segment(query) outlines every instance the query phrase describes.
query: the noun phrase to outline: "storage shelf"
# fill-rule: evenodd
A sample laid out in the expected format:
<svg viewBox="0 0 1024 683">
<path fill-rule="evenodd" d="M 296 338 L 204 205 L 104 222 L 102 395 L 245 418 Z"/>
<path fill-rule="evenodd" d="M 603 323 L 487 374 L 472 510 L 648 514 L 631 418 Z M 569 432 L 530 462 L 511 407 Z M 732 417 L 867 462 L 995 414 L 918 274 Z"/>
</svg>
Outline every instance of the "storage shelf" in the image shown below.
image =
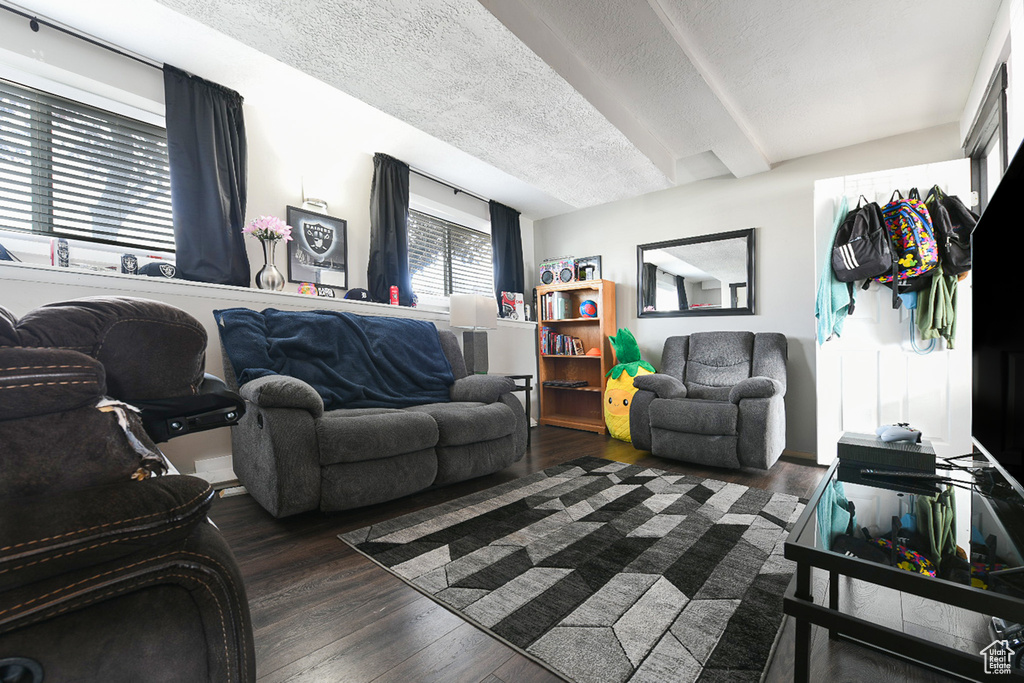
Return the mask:
<svg viewBox="0 0 1024 683">
<path fill-rule="evenodd" d="M 594 322 L 599 323 L 602 319 L 599 317 L 572 317 L 574 318 L 552 319 L 541 320 L 540 323 L 587 323 Z"/>
<path fill-rule="evenodd" d="M 557 414 L 553 414 L 542 417 L 539 424 L 562 427 L 595 432 L 600 434 L 604 434 L 608 431 L 604 420 L 591 419 L 573 415 Z"/>
<path fill-rule="evenodd" d="M 543 312 L 547 312 L 544 305 L 545 297 L 555 292 L 562 292 L 568 300 L 568 305 L 564 312 L 573 317 L 540 320 L 538 324 L 538 343 L 546 332 L 577 337 L 581 340 L 584 349 L 598 349 L 599 355 L 538 354 L 540 397 L 540 424 L 583 430 L 603 434 L 607 433 L 604 417 L 603 394 L 607 381 L 605 373 L 615 360 L 608 336 L 616 334 L 615 284 L 608 280 L 592 280 L 584 282 L 564 283 L 537 286 L 536 290 L 538 307 Z M 599 317 L 579 316 L 578 311 L 583 300 L 592 300 L 597 304 Z M 580 380 L 588 382 L 586 386 L 574 387 L 542 386 L 545 380 Z"/>
<path fill-rule="evenodd" d="M 545 389 L 566 391 L 585 392 L 600 392 L 602 391 L 600 387 L 592 386 L 572 387 L 550 386 L 541 386 Z"/>
</svg>

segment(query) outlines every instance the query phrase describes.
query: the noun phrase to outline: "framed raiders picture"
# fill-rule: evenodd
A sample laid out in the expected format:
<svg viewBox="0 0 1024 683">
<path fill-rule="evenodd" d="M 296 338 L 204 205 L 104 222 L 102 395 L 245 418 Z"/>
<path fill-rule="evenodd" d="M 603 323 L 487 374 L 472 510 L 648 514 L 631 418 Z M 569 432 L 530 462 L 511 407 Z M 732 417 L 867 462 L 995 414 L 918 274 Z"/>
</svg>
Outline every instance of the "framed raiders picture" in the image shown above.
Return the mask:
<svg viewBox="0 0 1024 683">
<path fill-rule="evenodd" d="M 287 223 L 293 228 L 292 241 L 287 242 L 288 281 L 295 283 L 309 283 L 347 289 L 347 224 L 345 220 L 287 205 Z"/>
</svg>

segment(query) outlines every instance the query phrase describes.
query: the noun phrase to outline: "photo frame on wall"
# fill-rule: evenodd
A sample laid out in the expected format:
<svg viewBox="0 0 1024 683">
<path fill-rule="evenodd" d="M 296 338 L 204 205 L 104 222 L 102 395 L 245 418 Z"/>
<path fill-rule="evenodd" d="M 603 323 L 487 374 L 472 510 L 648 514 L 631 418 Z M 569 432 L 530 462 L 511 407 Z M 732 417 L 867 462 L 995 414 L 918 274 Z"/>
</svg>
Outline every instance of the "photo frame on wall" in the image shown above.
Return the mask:
<svg viewBox="0 0 1024 683">
<path fill-rule="evenodd" d="M 288 282 L 303 283 L 347 289 L 347 222 L 342 219 L 287 205 L 287 223 L 293 228 L 292 241 L 287 242 L 287 254 Z"/>
<path fill-rule="evenodd" d="M 601 279 L 602 259 L 600 255 L 575 258 L 576 281 L 582 281 Z"/>
</svg>

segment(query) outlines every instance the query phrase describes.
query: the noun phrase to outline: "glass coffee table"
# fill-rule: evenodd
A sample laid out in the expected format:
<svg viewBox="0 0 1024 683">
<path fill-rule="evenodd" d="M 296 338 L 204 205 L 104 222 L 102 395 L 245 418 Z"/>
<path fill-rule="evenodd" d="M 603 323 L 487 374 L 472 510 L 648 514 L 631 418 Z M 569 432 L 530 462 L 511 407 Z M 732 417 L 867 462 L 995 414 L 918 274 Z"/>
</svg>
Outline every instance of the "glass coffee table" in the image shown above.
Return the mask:
<svg viewBox="0 0 1024 683">
<path fill-rule="evenodd" d="M 834 462 L 820 482 L 785 543 L 785 557 L 797 563 L 796 573 L 784 597 L 784 612 L 796 619 L 794 681 L 809 681 L 811 623 L 829 629 L 830 638 L 844 637 L 945 672 L 977 680 L 992 672 L 1007 673 L 1003 680 L 1024 676 L 1013 660 L 1024 652 L 1009 653 L 985 631 L 990 617 L 1000 617 L 1009 624 L 1024 623 L 1024 490 L 995 460 L 978 451 L 968 456 L 937 460 L 937 469 L 919 476 L 865 472 L 869 469 L 892 471 L 887 467 Z M 855 585 L 840 576 L 899 591 L 901 618 L 908 628 L 840 611 L 840 586 Z M 965 642 L 938 637 L 951 613 L 963 613 L 943 606 L 966 609 L 976 621 L 974 637 Z M 854 504 L 857 524 L 852 537 L 827 523 L 834 518 L 841 527 L 845 516 L 834 507 L 844 501 L 837 491 Z M 829 572 L 827 604 L 815 604 L 812 593 L 811 567 Z M 1005 667 L 1006 655 L 1010 657 L 1009 671 Z"/>
</svg>

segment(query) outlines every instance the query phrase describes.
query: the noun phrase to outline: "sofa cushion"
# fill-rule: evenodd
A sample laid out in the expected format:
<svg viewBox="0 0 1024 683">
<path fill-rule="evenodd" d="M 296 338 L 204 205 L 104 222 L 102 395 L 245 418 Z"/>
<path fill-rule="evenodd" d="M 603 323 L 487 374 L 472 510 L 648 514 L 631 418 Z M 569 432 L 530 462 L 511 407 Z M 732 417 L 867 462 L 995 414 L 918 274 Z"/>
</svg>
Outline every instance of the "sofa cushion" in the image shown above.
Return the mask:
<svg viewBox="0 0 1024 683">
<path fill-rule="evenodd" d="M 391 457 L 359 462 L 334 464 L 322 468 L 322 494 L 319 507 L 324 512 L 345 510 L 388 501 L 417 492 L 428 487 L 435 481 L 438 469 L 437 458 L 433 448 Z"/>
<path fill-rule="evenodd" d="M 751 376 L 751 368 L 754 340 L 754 334 L 749 332 L 709 332 L 690 334 L 684 380 L 690 397 L 717 400 L 728 400 L 728 389 L 721 396 L 714 388 L 730 387 Z"/>
<path fill-rule="evenodd" d="M 738 436 L 716 436 L 677 432 L 671 430 L 652 428 L 652 452 L 656 452 L 661 457 L 710 466 L 728 468 L 739 468 L 741 464 L 738 458 Z"/>
<path fill-rule="evenodd" d="M 340 463 L 348 463 L 375 460 L 432 448 L 438 442 L 438 425 L 430 415 L 385 408 L 367 408 L 363 409 L 341 409 L 328 412 L 315 422 L 320 452 L 320 464 L 324 466 Z"/>
<path fill-rule="evenodd" d="M 15 325 L 9 312 L 0 323 L 0 346 L 51 347 L 75 350 L 94 358 L 104 365 L 109 395 L 126 401 L 165 398 L 194 395 L 204 378 L 207 337 L 205 329 L 192 315 L 171 305 L 145 299 L 121 297 L 92 297 L 44 305 L 26 313 Z"/>
<path fill-rule="evenodd" d="M 738 406 L 734 403 L 693 399 L 655 399 L 650 405 L 650 417 L 651 427 L 686 433 L 710 435 L 737 435 Z"/>
<path fill-rule="evenodd" d="M 501 470 L 510 465 L 517 459 L 514 439 L 512 435 L 493 440 L 453 446 L 439 446 L 435 449 L 437 456 L 437 475 L 434 485 L 444 485 L 487 475 Z"/>
<path fill-rule="evenodd" d="M 407 412 L 428 415 L 437 423 L 438 437 L 438 446 L 455 446 L 487 441 L 511 435 L 515 427 L 515 416 L 509 407 L 501 403 L 486 404 L 474 402 L 454 402 L 422 405 L 403 409 Z"/>
</svg>

